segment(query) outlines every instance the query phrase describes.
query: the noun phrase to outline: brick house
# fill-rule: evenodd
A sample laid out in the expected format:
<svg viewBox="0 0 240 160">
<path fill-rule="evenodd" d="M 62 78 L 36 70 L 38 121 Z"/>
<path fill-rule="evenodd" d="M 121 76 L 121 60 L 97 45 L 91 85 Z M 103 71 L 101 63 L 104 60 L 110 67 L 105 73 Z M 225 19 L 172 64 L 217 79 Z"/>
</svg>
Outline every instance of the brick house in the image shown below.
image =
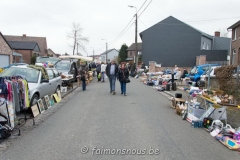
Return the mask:
<svg viewBox="0 0 240 160">
<path fill-rule="evenodd" d="M 5 38 L 0 31 L 0 68 L 7 66 L 11 64 L 12 64 L 13 58 L 13 52 L 11 47 Z"/>
<path fill-rule="evenodd" d="M 127 53 L 128 51 L 127 55 L 127 59 L 125 60 L 129 61 L 134 60 L 135 52 L 135 43 L 131 43 L 133 44 L 129 47 L 128 46 Z M 140 52 L 142 52 L 142 43 L 137 43 L 137 50 L 138 54 Z"/>
<path fill-rule="evenodd" d="M 231 29 L 232 31 L 232 38 L 231 49 L 230 60 L 230 64 L 235 65 L 240 65 L 240 21 L 237 22 L 228 28 L 228 30 Z"/>
<path fill-rule="evenodd" d="M 36 42 L 38 45 L 40 49 L 39 57 L 40 56 L 47 56 L 48 52 L 47 42 L 46 37 L 36 37 L 28 36 L 25 34 L 21 35 L 23 36 L 16 36 L 8 35 L 4 35 L 5 39 L 8 41 L 19 41 L 32 42 Z"/>
<path fill-rule="evenodd" d="M 19 53 L 22 54 L 22 58 L 24 63 L 30 64 L 31 62 L 31 57 L 35 55 L 38 56 L 40 52 L 40 49 L 37 42 L 33 42 L 19 41 L 8 41 L 9 44 L 14 51 Z"/>
</svg>

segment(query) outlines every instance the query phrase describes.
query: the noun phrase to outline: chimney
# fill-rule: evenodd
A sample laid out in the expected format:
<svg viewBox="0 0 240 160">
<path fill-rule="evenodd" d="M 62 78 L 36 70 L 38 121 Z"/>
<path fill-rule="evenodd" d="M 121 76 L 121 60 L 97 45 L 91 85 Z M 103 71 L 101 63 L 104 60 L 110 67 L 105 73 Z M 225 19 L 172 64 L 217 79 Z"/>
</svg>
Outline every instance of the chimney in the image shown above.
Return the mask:
<svg viewBox="0 0 240 160">
<path fill-rule="evenodd" d="M 216 37 L 220 37 L 220 32 L 219 31 L 215 31 L 215 35 Z"/>
</svg>

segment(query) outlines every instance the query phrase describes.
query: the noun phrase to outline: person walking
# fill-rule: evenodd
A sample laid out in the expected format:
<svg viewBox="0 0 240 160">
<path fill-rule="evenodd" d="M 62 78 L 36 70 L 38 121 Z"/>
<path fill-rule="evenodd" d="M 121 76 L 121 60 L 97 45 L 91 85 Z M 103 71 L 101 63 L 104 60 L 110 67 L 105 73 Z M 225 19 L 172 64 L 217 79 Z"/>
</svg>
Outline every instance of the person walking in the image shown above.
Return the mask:
<svg viewBox="0 0 240 160">
<path fill-rule="evenodd" d="M 134 64 L 136 63 L 132 64 L 131 69 L 131 76 L 134 77 L 135 75 L 136 65 Z"/>
<path fill-rule="evenodd" d="M 118 66 L 115 61 L 116 60 L 112 60 L 111 63 L 108 63 L 106 69 L 106 75 L 108 76 L 110 84 L 110 94 L 111 92 L 114 96 L 116 94 L 115 90 L 115 86 L 116 78 L 118 74 Z"/>
<path fill-rule="evenodd" d="M 94 78 L 95 76 L 96 67 L 97 67 L 95 62 L 93 61 L 91 64 L 93 75 Z"/>
<path fill-rule="evenodd" d="M 119 80 L 121 88 L 121 94 L 125 94 L 123 95 L 126 96 L 126 81 L 129 77 L 129 73 L 128 69 L 125 64 L 126 63 L 122 63 L 121 66 L 121 67 L 118 72 L 118 77 L 117 79 Z"/>
<path fill-rule="evenodd" d="M 79 77 L 78 75 L 79 79 L 79 82 L 81 79 L 82 85 L 82 90 L 85 91 L 86 89 L 86 78 L 88 70 L 88 64 L 87 66 L 86 62 L 82 61 L 80 61 L 80 66 L 78 71 Z"/>
<path fill-rule="evenodd" d="M 101 67 L 101 76 L 102 82 L 105 82 L 104 75 L 105 77 L 106 65 L 103 63 L 105 62 L 102 62 Z"/>
<path fill-rule="evenodd" d="M 99 78 L 99 74 L 101 73 L 101 66 L 100 62 L 98 62 L 96 67 L 97 75 L 98 82 L 102 81 L 101 80 L 101 78 Z"/>
</svg>

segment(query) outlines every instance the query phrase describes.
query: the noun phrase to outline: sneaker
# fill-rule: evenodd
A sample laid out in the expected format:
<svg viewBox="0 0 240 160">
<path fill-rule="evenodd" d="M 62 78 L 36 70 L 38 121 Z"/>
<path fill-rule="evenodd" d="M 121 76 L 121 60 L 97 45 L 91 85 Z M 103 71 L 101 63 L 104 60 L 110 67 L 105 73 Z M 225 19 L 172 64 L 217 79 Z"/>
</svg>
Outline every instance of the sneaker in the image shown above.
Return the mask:
<svg viewBox="0 0 240 160">
<path fill-rule="evenodd" d="M 116 93 L 117 92 L 113 91 L 112 94 L 115 95 Z"/>
<path fill-rule="evenodd" d="M 123 94 L 123 93 L 124 92 L 120 93 Z"/>
<path fill-rule="evenodd" d="M 124 93 L 124 96 L 126 96 L 126 93 Z"/>
</svg>

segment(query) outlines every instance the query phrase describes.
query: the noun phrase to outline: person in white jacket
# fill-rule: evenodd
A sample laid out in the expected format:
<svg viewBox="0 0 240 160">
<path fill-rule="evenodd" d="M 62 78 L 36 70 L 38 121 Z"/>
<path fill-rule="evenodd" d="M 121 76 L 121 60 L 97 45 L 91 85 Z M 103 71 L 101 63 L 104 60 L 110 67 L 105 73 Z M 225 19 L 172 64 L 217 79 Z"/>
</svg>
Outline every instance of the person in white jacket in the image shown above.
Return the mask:
<svg viewBox="0 0 240 160">
<path fill-rule="evenodd" d="M 106 66 L 104 63 L 105 62 L 102 62 L 101 67 L 101 78 L 102 82 L 105 82 L 104 78 L 105 74 Z"/>
</svg>

